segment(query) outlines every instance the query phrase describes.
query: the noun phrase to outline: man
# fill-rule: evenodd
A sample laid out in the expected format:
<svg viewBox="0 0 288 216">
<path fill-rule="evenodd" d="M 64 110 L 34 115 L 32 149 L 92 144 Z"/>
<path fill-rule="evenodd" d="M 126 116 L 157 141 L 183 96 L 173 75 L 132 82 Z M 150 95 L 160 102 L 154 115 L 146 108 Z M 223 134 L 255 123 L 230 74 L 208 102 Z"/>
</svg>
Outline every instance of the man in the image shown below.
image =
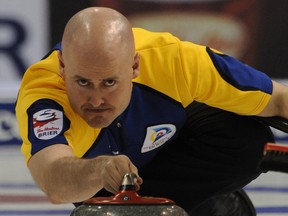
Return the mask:
<svg viewBox="0 0 288 216">
<path fill-rule="evenodd" d="M 79 12 L 70 19 L 65 29 L 62 42 L 62 47 L 58 46 L 43 59 L 29 68 L 24 75 L 17 102 L 16 113 L 23 142 L 22 149 L 29 169 L 35 181 L 48 196 L 53 203 L 80 202 L 93 196 L 108 192 L 115 193 L 118 189 L 125 173 L 132 172 L 138 176 L 135 183 L 141 195 L 169 197 L 189 212 L 203 212 L 203 205 L 219 211 L 217 202 L 231 200 L 226 207 L 229 211 L 222 215 L 239 215 L 243 205 L 251 204 L 240 189 L 258 176 L 261 172 L 258 165 L 262 157 L 264 143 L 274 141 L 270 129 L 248 116 L 281 116 L 287 118 L 288 88 L 273 81 L 264 74 L 230 57 L 209 48 L 182 41 L 167 33 L 155 33 L 136 28 L 132 30 L 129 23 L 125 17 L 112 9 L 92 7 Z M 232 214 L 235 208 L 230 206 L 232 200 L 238 205 L 238 214 Z"/>
</svg>

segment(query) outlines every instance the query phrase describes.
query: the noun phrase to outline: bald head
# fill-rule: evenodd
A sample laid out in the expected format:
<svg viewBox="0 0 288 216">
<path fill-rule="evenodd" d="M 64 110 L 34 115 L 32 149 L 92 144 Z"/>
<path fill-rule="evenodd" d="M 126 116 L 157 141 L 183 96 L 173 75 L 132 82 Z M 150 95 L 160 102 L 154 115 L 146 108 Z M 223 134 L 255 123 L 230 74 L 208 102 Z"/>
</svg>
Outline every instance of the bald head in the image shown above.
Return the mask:
<svg viewBox="0 0 288 216">
<path fill-rule="evenodd" d="M 115 55 L 120 55 L 127 54 L 134 56 L 134 40 L 131 26 L 128 20 L 121 14 L 113 9 L 100 7 L 90 7 L 92 8 L 87 8 L 77 13 L 70 19 L 65 28 L 62 40 L 62 48 L 64 60 L 65 60 L 65 55 L 70 55 L 77 51 L 77 54 L 82 53 L 84 58 L 91 57 L 96 58 L 100 61 L 109 58 L 115 58 Z M 77 57 L 81 59 L 81 55 Z"/>
<path fill-rule="evenodd" d="M 66 26 L 63 37 L 62 44 L 62 52 L 58 52 L 59 62 L 59 72 L 65 82 L 66 90 L 70 104 L 74 111 L 78 114 L 92 127 L 98 128 L 106 127 L 114 121 L 117 116 L 124 112 L 130 102 L 132 81 L 138 76 L 140 69 L 140 57 L 139 53 L 135 53 L 134 41 L 132 29 L 127 19 L 122 15 L 113 9 L 92 7 L 81 11 L 72 17 Z"/>
</svg>

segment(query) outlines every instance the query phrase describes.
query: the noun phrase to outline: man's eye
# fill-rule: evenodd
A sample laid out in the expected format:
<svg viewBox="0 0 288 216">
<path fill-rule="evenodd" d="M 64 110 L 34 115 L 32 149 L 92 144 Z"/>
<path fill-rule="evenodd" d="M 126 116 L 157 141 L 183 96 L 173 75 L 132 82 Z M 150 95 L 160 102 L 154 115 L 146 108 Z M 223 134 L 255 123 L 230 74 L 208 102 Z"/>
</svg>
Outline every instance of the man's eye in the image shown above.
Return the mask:
<svg viewBox="0 0 288 216">
<path fill-rule="evenodd" d="M 81 86 L 88 86 L 89 84 L 90 83 L 86 80 L 84 79 L 80 79 L 76 81 L 78 82 L 77 83 Z"/>
<path fill-rule="evenodd" d="M 104 84 L 106 84 L 104 85 L 110 87 L 115 85 L 116 81 L 114 80 L 106 80 Z"/>
</svg>

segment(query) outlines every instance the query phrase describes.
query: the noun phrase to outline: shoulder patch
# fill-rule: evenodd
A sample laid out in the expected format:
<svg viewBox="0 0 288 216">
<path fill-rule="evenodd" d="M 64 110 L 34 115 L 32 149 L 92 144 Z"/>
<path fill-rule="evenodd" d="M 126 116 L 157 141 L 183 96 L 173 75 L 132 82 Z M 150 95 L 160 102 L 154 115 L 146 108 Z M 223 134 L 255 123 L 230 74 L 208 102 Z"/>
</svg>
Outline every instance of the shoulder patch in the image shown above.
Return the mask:
<svg viewBox="0 0 288 216">
<path fill-rule="evenodd" d="M 55 109 L 43 109 L 33 114 L 33 127 L 35 136 L 39 139 L 44 140 L 48 140 L 53 138 L 60 134 L 63 128 L 63 112 Z"/>
<path fill-rule="evenodd" d="M 175 134 L 176 130 L 176 129 L 175 125 L 171 124 L 160 124 L 162 125 L 158 125 L 152 126 L 147 128 L 146 137 L 144 141 L 144 143 L 141 150 L 141 153 L 143 153 L 151 151 L 161 146 L 165 143 Z"/>
</svg>

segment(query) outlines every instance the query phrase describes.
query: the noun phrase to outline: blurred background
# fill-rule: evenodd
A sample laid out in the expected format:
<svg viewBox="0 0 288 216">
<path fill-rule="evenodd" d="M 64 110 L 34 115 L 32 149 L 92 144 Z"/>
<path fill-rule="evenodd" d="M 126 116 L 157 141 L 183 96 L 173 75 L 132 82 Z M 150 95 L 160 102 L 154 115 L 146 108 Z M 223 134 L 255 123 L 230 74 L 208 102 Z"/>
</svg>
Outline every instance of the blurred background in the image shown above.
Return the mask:
<svg viewBox="0 0 288 216">
<path fill-rule="evenodd" d="M 19 149 L 21 142 L 18 132 L 14 110 L 14 106 L 20 81 L 27 67 L 42 58 L 61 38 L 65 24 L 76 12 L 87 7 L 96 6 L 111 7 L 126 15 L 134 27 L 142 27 L 154 31 L 169 31 L 181 39 L 190 41 L 215 48 L 240 60 L 266 73 L 273 78 L 285 83 L 288 79 L 288 62 L 286 54 L 288 50 L 288 0 L 282 0 L 162 0 L 40 0 L 27 0 L 23 1 L 13 0 L 0 0 L 0 162 L 6 168 L 15 166 L 19 171 L 16 176 L 7 169 L 0 168 L 0 215 L 5 215 L 4 207 L 6 209 L 8 196 L 5 192 L 11 195 L 11 190 L 19 191 L 31 188 L 37 192 L 33 200 L 47 202 L 36 188 L 24 167 Z M 288 142 L 288 135 L 274 130 L 276 138 L 279 142 Z M 19 178 L 23 180 L 26 185 L 19 185 Z M 265 185 L 270 181 L 265 178 L 262 183 Z M 59 215 L 65 215 L 65 212 L 58 211 Z M 288 190 L 284 184 L 282 192 Z M 281 179 L 286 181 L 286 177 L 279 176 Z M 12 215 L 11 210 L 10 212 L 6 215 Z M 11 184 L 15 181 L 15 185 Z"/>
</svg>

